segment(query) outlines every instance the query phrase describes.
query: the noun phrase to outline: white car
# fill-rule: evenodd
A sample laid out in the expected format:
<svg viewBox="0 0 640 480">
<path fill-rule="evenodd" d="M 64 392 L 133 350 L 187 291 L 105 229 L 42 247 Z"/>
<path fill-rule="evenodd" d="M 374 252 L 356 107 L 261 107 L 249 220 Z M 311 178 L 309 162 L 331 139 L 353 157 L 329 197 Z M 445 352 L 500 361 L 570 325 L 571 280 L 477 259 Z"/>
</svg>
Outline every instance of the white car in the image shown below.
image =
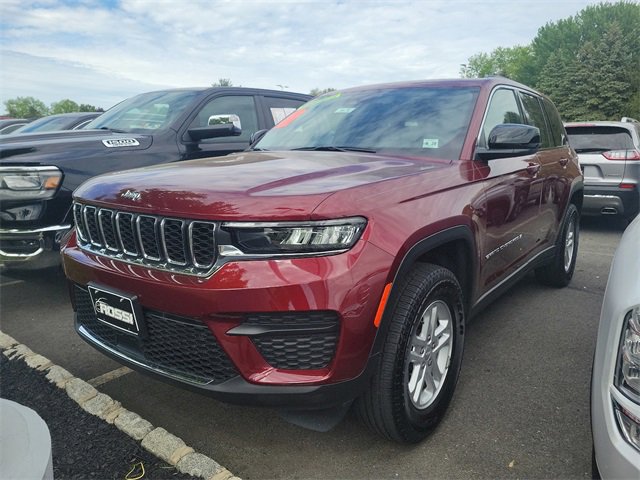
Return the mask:
<svg viewBox="0 0 640 480">
<path fill-rule="evenodd" d="M 591 419 L 594 444 L 594 473 L 606 478 L 640 479 L 640 215 L 626 228 L 613 260 L 604 298 L 597 338 L 592 375 L 591 398 Z"/>
</svg>

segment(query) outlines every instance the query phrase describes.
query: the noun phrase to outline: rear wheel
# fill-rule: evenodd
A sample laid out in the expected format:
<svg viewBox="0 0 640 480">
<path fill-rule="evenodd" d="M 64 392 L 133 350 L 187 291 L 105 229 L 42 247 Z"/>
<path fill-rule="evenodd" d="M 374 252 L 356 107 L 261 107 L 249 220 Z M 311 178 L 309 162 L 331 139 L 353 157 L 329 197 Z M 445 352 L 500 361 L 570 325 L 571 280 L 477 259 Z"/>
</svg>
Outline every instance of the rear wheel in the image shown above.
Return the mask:
<svg viewBox="0 0 640 480">
<path fill-rule="evenodd" d="M 454 274 L 446 268 L 429 264 L 421 264 L 415 266 L 398 286 L 400 295 L 395 306 L 387 334 L 378 371 L 373 376 L 367 390 L 356 402 L 355 409 L 361 420 L 374 431 L 390 439 L 402 442 L 417 442 L 423 439 L 441 420 L 453 394 L 461 366 L 464 334 L 464 314 L 461 288 Z"/>
<path fill-rule="evenodd" d="M 536 277 L 540 283 L 556 287 L 564 287 L 568 285 L 572 278 L 575 268 L 579 239 L 579 213 L 575 204 L 569 204 L 556 245 L 556 251 L 553 259 L 549 264 L 535 270 Z"/>
</svg>

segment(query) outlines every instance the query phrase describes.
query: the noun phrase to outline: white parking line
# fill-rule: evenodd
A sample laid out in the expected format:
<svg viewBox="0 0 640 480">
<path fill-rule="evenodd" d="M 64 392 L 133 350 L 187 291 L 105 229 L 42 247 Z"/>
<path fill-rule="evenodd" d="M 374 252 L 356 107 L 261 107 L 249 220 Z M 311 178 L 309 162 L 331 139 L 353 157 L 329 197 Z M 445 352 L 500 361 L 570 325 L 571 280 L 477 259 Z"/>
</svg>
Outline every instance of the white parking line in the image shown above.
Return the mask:
<svg viewBox="0 0 640 480">
<path fill-rule="evenodd" d="M 21 280 L 14 280 L 16 281 L 11 281 L 3 283 L 0 283 L 0 288 L 8 286 L 10 286 L 25 283 L 25 281 Z"/>
<path fill-rule="evenodd" d="M 597 251 L 592 251 L 588 250 L 580 249 L 580 254 L 597 255 L 601 256 L 610 257 L 612 258 L 614 255 L 614 253 L 605 253 Z"/>
<path fill-rule="evenodd" d="M 126 367 L 122 367 L 115 370 L 106 373 L 92 379 L 87 382 L 94 387 L 102 385 L 125 375 L 133 371 Z"/>
</svg>

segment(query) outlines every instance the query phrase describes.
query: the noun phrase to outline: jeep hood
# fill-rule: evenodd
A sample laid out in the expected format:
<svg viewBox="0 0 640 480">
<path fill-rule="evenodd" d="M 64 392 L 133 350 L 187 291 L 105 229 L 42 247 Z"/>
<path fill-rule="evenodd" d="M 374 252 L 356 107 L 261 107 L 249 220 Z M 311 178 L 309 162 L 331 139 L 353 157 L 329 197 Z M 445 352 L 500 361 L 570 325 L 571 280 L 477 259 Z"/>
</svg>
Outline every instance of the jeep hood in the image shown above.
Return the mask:
<svg viewBox="0 0 640 480">
<path fill-rule="evenodd" d="M 241 219 L 246 220 L 303 220 L 311 217 L 314 209 L 324 200 L 335 192 L 357 188 L 364 188 L 394 179 L 418 174 L 447 165 L 451 162 L 350 152 L 327 152 L 288 151 L 284 152 L 246 152 L 225 156 L 113 173 L 96 177 L 84 183 L 74 194 L 76 199 L 107 207 L 177 217 L 219 220 Z"/>
</svg>

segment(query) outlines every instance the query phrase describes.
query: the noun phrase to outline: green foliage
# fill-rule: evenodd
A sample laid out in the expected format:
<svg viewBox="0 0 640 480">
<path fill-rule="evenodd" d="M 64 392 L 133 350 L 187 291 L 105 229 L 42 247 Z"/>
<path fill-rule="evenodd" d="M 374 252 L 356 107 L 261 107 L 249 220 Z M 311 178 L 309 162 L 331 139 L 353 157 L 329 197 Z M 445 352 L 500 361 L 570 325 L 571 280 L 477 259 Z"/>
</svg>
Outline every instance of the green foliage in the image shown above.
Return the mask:
<svg viewBox="0 0 640 480">
<path fill-rule="evenodd" d="M 15 99 L 11 99 L 4 102 L 5 109 L 8 115 L 15 118 L 38 118 L 49 114 L 49 110 L 43 102 L 32 97 L 16 97 Z"/>
<path fill-rule="evenodd" d="M 230 78 L 219 78 L 217 82 L 211 83 L 212 87 L 230 87 L 234 86 Z"/>
<path fill-rule="evenodd" d="M 58 102 L 51 103 L 50 114 L 57 114 L 70 113 L 79 111 L 79 105 L 75 102 L 69 99 L 65 99 Z"/>
<path fill-rule="evenodd" d="M 329 88 L 322 89 L 318 88 L 314 88 L 308 93 L 314 97 L 333 91 L 337 90 L 334 88 L 329 87 Z"/>
<path fill-rule="evenodd" d="M 469 58 L 468 63 L 462 66 L 460 73 L 463 78 L 480 78 L 498 75 L 506 77 L 519 82 L 526 83 L 530 82 L 531 72 L 532 50 L 531 46 L 516 46 L 508 48 L 499 47 L 489 54 L 483 53 L 476 54 Z"/>
<path fill-rule="evenodd" d="M 52 114 L 56 114 L 76 112 L 103 112 L 104 109 L 87 104 L 79 104 L 69 99 L 64 99 L 58 102 L 53 102 L 49 108 L 41 101 L 32 97 L 16 97 L 15 99 L 11 99 L 4 102 L 7 115 L 16 118 L 37 118 Z"/>
<path fill-rule="evenodd" d="M 472 56 L 460 72 L 463 77 L 478 77 L 500 74 L 534 87 L 551 97 L 565 121 L 619 119 L 623 116 L 640 117 L 640 4 L 632 1 L 621 1 L 617 3 L 603 3 L 586 7 L 576 15 L 541 27 L 529 46 L 524 47 L 498 48 L 490 54 L 480 53 Z"/>
<path fill-rule="evenodd" d="M 83 112 L 104 112 L 104 109 L 100 107 L 96 107 L 92 105 L 88 104 L 80 104 L 78 108 L 78 111 Z"/>
</svg>

